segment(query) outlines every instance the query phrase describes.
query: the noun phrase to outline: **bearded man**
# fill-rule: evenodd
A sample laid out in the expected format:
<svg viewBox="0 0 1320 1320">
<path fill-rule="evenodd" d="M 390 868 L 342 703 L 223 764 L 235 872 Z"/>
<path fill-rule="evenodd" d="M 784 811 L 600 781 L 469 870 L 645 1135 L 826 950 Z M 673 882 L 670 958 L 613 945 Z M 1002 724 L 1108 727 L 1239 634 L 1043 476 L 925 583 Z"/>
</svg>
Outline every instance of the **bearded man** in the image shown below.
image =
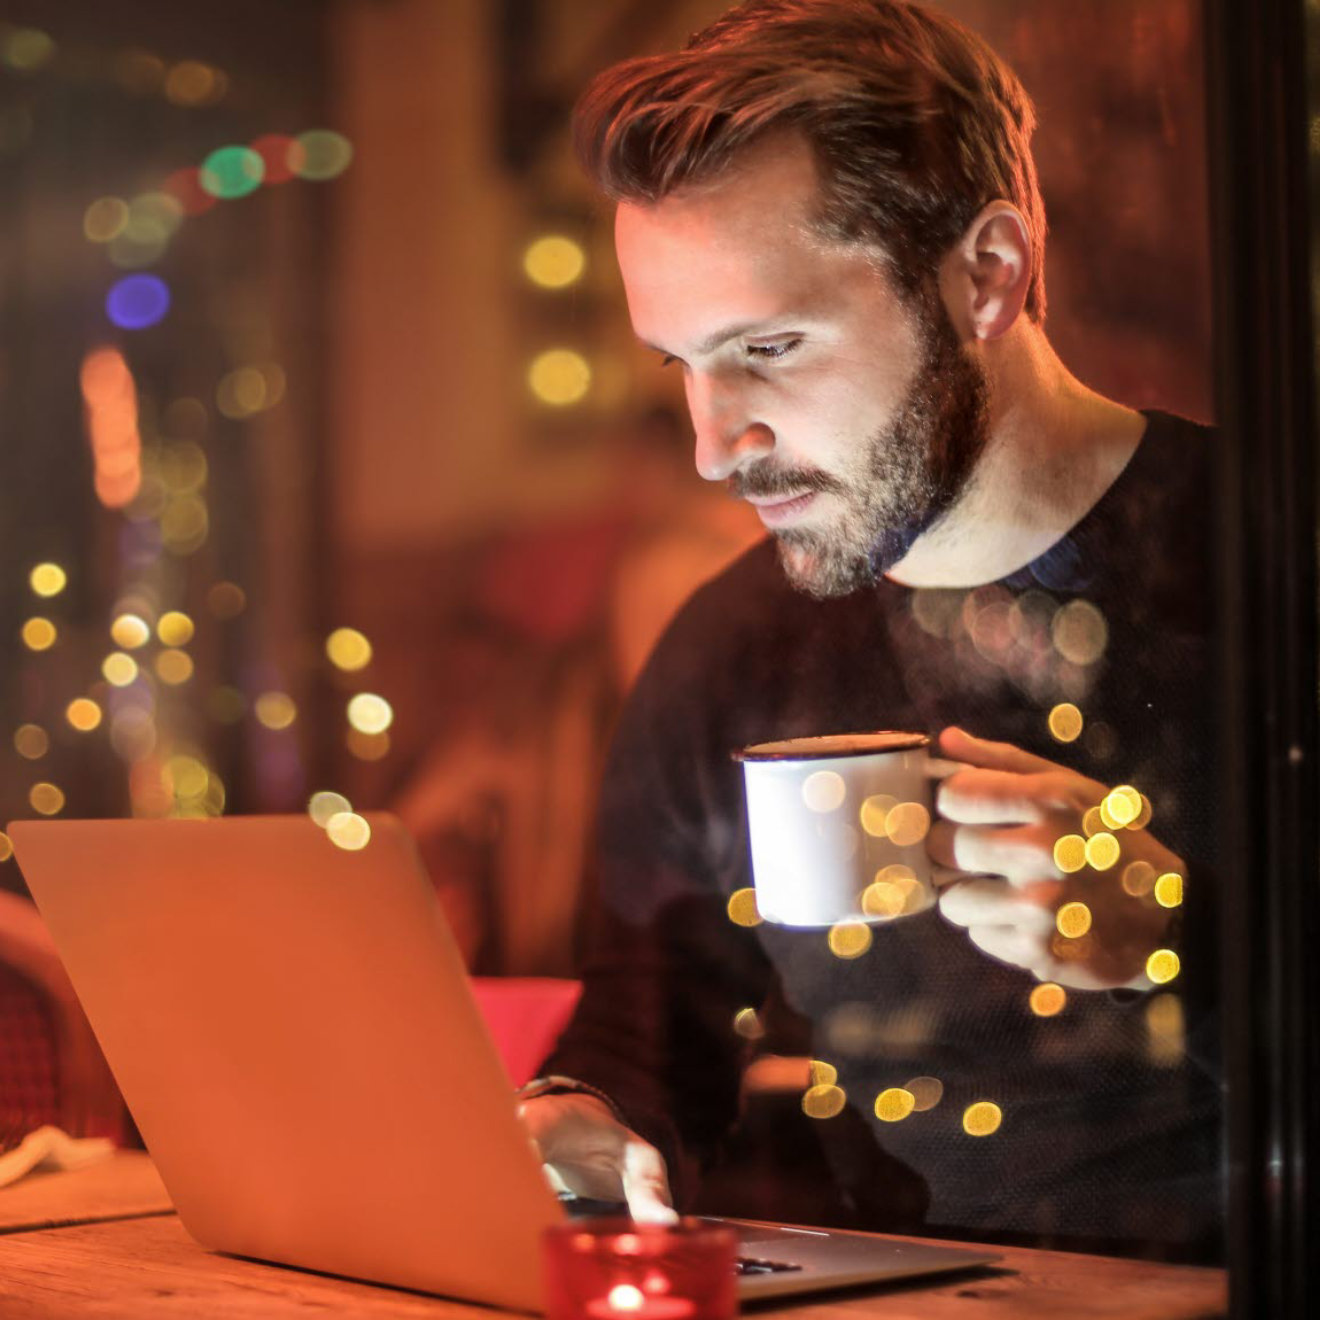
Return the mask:
<svg viewBox="0 0 1320 1320">
<path fill-rule="evenodd" d="M 1016 75 L 975 35 L 945 15 L 897 0 L 749 0 L 673 54 L 629 61 L 598 76 L 577 108 L 577 142 L 587 170 L 616 206 L 616 248 L 636 334 L 683 375 L 700 474 L 754 506 L 770 536 L 692 598 L 658 646 L 623 713 L 603 783 L 592 932 L 579 1011 L 522 1107 L 551 1175 L 572 1194 L 625 1200 L 638 1218 L 666 1219 L 721 1159 L 742 1104 L 741 1069 L 753 1053 L 803 1055 L 839 1103 L 799 1121 L 822 1151 L 837 1222 L 870 1228 L 1076 1243 L 1175 1255 L 1213 1254 L 1220 1223 L 1218 1092 L 1208 997 L 1205 688 L 1208 440 L 1200 426 L 1097 396 L 1064 366 L 1045 335 L 1045 219 L 1030 148 L 1034 110 Z M 821 931 L 731 921 L 728 900 L 751 884 L 737 747 L 768 740 L 869 729 L 932 730 L 957 770 L 940 784 L 927 848 L 945 883 L 937 907 L 878 928 L 862 956 L 838 958 Z M 1065 870 L 1055 844 L 1097 830 L 1094 813 L 1115 784 L 1136 784 L 1154 813 L 1146 828 L 1122 830 L 1120 862 Z M 1080 901 L 1092 918 L 1089 932 L 1060 932 L 1055 914 Z M 897 1118 L 874 1101 L 897 1088 L 914 1098 Z"/>
</svg>

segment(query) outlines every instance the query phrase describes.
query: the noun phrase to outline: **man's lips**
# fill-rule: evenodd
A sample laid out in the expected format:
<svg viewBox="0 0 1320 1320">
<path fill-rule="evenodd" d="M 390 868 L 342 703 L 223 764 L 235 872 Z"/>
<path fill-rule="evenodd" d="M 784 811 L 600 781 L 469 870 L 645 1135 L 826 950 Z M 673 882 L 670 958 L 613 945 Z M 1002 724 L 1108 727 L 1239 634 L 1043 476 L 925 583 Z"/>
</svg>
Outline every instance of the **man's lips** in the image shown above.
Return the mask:
<svg viewBox="0 0 1320 1320">
<path fill-rule="evenodd" d="M 763 524 L 768 527 L 780 526 L 795 521 L 802 516 L 814 502 L 818 492 L 810 490 L 799 494 L 766 496 L 748 495 L 744 497 L 755 509 Z"/>
</svg>

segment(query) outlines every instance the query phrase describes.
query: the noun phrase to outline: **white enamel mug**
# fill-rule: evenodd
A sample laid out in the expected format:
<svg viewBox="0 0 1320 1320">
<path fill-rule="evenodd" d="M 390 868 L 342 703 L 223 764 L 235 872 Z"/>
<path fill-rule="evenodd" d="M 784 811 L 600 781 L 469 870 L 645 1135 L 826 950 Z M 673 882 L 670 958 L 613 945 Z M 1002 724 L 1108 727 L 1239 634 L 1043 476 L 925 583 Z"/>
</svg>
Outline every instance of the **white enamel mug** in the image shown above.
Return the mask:
<svg viewBox="0 0 1320 1320">
<path fill-rule="evenodd" d="M 743 767 L 756 906 L 765 921 L 789 926 L 822 927 L 845 921 L 880 923 L 922 912 L 937 900 L 925 843 L 932 816 L 932 781 L 955 767 L 931 758 L 926 734 L 885 731 L 800 738 L 751 745 L 734 754 Z"/>
</svg>

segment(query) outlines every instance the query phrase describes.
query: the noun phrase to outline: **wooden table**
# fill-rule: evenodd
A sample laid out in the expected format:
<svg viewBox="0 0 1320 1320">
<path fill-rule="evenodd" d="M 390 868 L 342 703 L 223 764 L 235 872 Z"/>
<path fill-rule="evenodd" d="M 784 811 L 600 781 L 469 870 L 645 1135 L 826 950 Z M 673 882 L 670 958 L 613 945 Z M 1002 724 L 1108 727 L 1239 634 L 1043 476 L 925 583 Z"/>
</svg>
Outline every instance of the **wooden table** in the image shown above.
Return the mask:
<svg viewBox="0 0 1320 1320">
<path fill-rule="evenodd" d="M 209 1253 L 191 1240 L 175 1215 L 131 1208 L 149 1184 L 138 1157 L 106 1167 L 91 1195 L 87 1171 L 49 1176 L 44 1190 L 29 1193 L 41 1201 L 40 1227 L 4 1226 L 20 1216 L 8 1214 L 0 1191 L 0 1316 L 5 1320 L 67 1320 L 72 1317 L 130 1320 L 187 1317 L 191 1320 L 307 1320 L 307 1316 L 455 1320 L 490 1320 L 501 1313 L 438 1298 Z M 792 1312 L 793 1320 L 1095 1320 L 1197 1320 L 1225 1313 L 1227 1283 L 1223 1271 L 1054 1252 L 1003 1248 L 1000 1264 L 933 1283 L 912 1283 L 860 1290 L 822 1300 L 781 1303 L 768 1310 Z M 121 1198 L 123 1217 L 111 1218 L 115 1177 L 132 1195 Z M 81 1210 L 97 1222 L 77 1222 Z"/>
</svg>

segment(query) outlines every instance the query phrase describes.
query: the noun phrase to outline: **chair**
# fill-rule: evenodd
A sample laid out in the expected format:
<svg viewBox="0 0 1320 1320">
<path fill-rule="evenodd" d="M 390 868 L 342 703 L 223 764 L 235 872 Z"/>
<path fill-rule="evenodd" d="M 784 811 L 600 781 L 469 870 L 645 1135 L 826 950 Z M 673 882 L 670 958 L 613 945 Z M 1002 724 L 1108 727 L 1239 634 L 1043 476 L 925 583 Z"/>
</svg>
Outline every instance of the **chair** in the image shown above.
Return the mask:
<svg viewBox="0 0 1320 1320">
<path fill-rule="evenodd" d="M 473 977 L 470 982 L 474 995 L 514 1086 L 520 1086 L 531 1079 L 571 1017 L 581 993 L 581 984 L 575 980 L 548 978 L 512 977 Z"/>
<path fill-rule="evenodd" d="M 54 1124 L 73 1136 L 107 1137 L 122 1144 L 130 1130 L 126 1108 L 35 904 L 23 896 L 0 890 L 0 1098 L 0 1148 L 43 1124 Z"/>
</svg>

